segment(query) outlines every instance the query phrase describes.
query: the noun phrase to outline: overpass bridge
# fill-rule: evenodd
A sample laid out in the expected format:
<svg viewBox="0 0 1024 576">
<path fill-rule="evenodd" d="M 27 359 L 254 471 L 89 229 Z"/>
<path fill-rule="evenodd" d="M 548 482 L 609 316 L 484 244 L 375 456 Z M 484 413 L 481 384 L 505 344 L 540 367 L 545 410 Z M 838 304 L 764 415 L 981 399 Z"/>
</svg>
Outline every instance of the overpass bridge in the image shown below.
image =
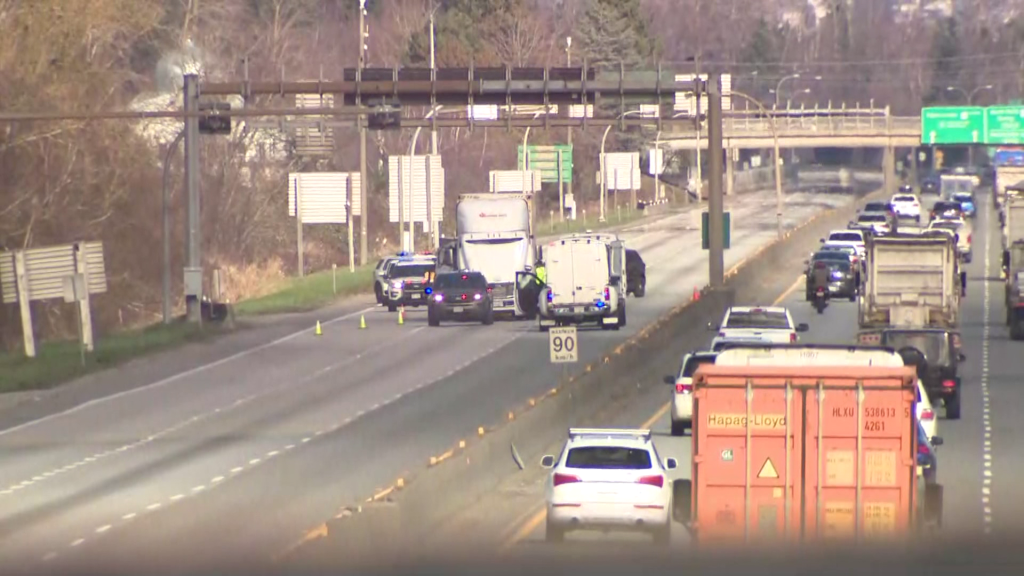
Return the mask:
<svg viewBox="0 0 1024 576">
<path fill-rule="evenodd" d="M 918 147 L 921 141 L 921 116 L 891 116 L 888 109 L 815 109 L 770 110 L 768 115 L 758 111 L 749 110 L 735 111 L 723 120 L 723 146 L 727 149 L 764 149 L 774 147 L 776 134 L 779 148 L 813 148 L 824 147 L 879 148 Z M 702 126 L 699 139 L 695 127 L 682 124 L 674 124 L 663 129 L 660 138 L 662 146 L 671 149 L 692 149 L 697 146 L 706 149 L 708 145 L 706 121 Z"/>
</svg>

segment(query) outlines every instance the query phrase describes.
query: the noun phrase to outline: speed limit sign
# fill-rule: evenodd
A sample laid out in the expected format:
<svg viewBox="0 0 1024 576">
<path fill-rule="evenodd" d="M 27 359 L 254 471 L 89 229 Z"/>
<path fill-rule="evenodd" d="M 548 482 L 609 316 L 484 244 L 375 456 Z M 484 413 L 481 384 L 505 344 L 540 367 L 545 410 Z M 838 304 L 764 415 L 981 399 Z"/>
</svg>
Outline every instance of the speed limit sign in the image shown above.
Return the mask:
<svg viewBox="0 0 1024 576">
<path fill-rule="evenodd" d="M 550 359 L 551 363 L 573 363 L 578 361 L 577 340 L 577 332 L 576 327 L 557 327 L 549 329 L 549 337 Z"/>
</svg>

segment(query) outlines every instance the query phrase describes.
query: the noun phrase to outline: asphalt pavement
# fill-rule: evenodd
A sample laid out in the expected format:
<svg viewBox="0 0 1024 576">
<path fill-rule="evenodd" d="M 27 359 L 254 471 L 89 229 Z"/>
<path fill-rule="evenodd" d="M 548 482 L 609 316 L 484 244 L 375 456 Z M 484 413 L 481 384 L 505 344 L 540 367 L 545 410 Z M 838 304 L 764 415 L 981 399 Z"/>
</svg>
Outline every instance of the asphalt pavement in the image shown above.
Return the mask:
<svg viewBox="0 0 1024 576">
<path fill-rule="evenodd" d="M 967 295 L 961 306 L 961 331 L 967 360 L 961 367 L 963 394 L 961 420 L 947 421 L 939 408 L 938 434 L 945 442 L 938 450 L 938 480 L 944 487 L 944 536 L 972 538 L 988 534 L 1015 538 L 1024 514 L 1024 489 L 1016 480 L 1024 471 L 1024 461 L 1017 454 L 1017 448 L 1024 440 L 1024 423 L 1019 416 L 1024 407 L 1024 390 L 1021 386 L 1021 343 L 1009 340 L 1003 321 L 1003 286 L 999 276 L 1000 233 L 995 213 L 987 210 L 979 214 L 975 222 L 974 259 L 967 267 L 969 277 Z M 526 473 L 503 484 L 494 498 L 486 498 L 448 525 L 439 539 L 476 538 L 481 546 L 494 546 L 512 553 L 554 546 L 608 550 L 652 545 L 646 535 L 584 532 L 567 535 L 565 544 L 556 545 L 544 543 L 543 481 L 547 474 L 533 461 Z M 664 391 L 652 389 L 609 420 L 608 426 L 651 428 L 659 454 L 677 459 L 681 466 L 668 474 L 673 479 L 690 478 L 691 437 L 671 437 L 668 411 L 672 390 L 665 384 Z M 836 299 L 820 314 L 805 300 L 804 277 L 797 277 L 785 294 L 780 294 L 777 303 L 788 308 L 797 323 L 806 322 L 811 329 L 800 336 L 801 342 L 829 344 L 855 344 L 857 331 L 857 303 Z M 673 523 L 672 546 L 687 546 L 691 540 L 684 526 Z M 989 195 L 981 195 L 979 202 L 986 207 L 992 206 Z M 932 197 L 924 200 L 930 206 Z"/>
<path fill-rule="evenodd" d="M 382 308 L 353 310 L 326 325 L 322 337 L 309 330 L 153 380 L 141 388 L 127 390 L 0 432 L 0 563 L 12 570 L 47 562 L 53 569 L 97 563 L 143 561 L 195 571 L 220 561 L 274 556 L 342 506 L 362 499 L 484 425 L 499 421 L 507 410 L 550 388 L 562 371 L 548 364 L 547 337 L 530 322 L 498 322 L 492 326 L 448 324 L 428 329 L 424 310 L 409 310 L 403 326 Z M 706 255 L 700 250 L 699 212 L 692 211 L 619 232 L 648 262 L 648 295 L 628 303 L 629 326 L 618 332 L 581 331 L 579 360 L 586 363 L 690 296 L 694 287 L 706 284 Z M 775 237 L 774 196 L 764 193 L 735 197 L 732 247 L 726 254 L 727 269 Z M 787 196 L 786 226 L 798 224 L 824 208 L 849 202 L 852 197 L 797 193 Z M 358 330 L 359 314 L 365 314 L 368 329 Z"/>
</svg>

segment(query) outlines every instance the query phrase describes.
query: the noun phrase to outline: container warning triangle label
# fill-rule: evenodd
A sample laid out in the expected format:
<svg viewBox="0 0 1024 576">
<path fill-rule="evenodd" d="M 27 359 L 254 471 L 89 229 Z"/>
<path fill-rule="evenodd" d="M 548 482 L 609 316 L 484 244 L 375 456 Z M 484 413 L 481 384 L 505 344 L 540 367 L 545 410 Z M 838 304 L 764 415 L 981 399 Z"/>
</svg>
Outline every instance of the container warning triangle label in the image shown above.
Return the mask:
<svg viewBox="0 0 1024 576">
<path fill-rule="evenodd" d="M 770 458 L 767 458 L 757 475 L 757 478 L 762 479 L 776 479 L 780 477 Z"/>
</svg>

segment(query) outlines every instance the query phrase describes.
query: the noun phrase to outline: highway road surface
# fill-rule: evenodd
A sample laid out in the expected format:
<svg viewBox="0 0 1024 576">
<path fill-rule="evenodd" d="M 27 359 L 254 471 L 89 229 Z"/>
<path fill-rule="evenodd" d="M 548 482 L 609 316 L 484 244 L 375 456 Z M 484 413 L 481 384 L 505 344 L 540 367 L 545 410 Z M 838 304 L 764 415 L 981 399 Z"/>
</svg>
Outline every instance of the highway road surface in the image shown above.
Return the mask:
<svg viewBox="0 0 1024 576">
<path fill-rule="evenodd" d="M 196 570 L 220 562 L 278 554 L 342 506 L 365 498 L 407 471 L 417 469 L 480 426 L 499 422 L 507 410 L 552 387 L 561 370 L 548 364 L 547 337 L 530 322 L 499 322 L 492 326 L 448 324 L 428 329 L 425 311 L 410 311 L 400 327 L 396 315 L 378 308 L 365 312 L 368 329 L 358 330 L 359 312 L 326 326 L 324 335 L 316 337 L 311 329 L 166 378 L 0 433 L 0 565 L 13 569 L 45 562 L 54 569 L 96 563 L 138 561 Z M 638 249 L 648 264 L 648 296 L 629 301 L 627 328 L 617 332 L 589 331 L 580 335 L 580 360 L 585 363 L 690 296 L 694 286 L 706 284 L 707 266 L 699 234 L 699 214 L 692 211 L 621 232 L 629 245 Z M 726 253 L 727 268 L 775 237 L 774 196 L 764 193 L 735 197 L 732 248 Z M 851 197 L 796 193 L 788 196 L 787 227 L 804 221 L 824 208 L 850 202 Z"/>
<path fill-rule="evenodd" d="M 995 213 L 985 210 L 975 220 L 974 261 L 968 265 L 968 295 L 962 305 L 961 331 L 968 361 L 960 367 L 964 393 L 961 420 L 946 421 L 940 408 L 938 434 L 946 442 L 938 450 L 938 481 L 944 485 L 944 533 L 955 538 L 985 535 L 1016 536 L 1024 516 L 1024 487 L 1016 480 L 1024 475 L 1024 459 L 1019 458 L 1019 447 L 1024 441 L 1024 389 L 1021 385 L 1023 343 L 1010 341 L 1003 320 L 1003 288 L 999 276 L 1000 231 Z M 604 550 L 652 545 L 649 537 L 641 534 L 578 533 L 568 535 L 564 545 L 544 543 L 543 481 L 547 472 L 531 461 L 527 472 L 506 482 L 495 497 L 485 499 L 453 521 L 440 538 L 473 538 L 512 553 L 566 545 L 568 550 L 590 546 Z M 682 464 L 668 475 L 674 479 L 690 477 L 691 437 L 671 437 L 668 409 L 671 387 L 663 384 L 663 390 L 652 388 L 606 424 L 610 426 L 652 428 L 659 453 L 665 457 L 674 457 Z M 802 276 L 776 301 L 791 310 L 795 321 L 809 323 L 810 331 L 801 335 L 801 341 L 828 344 L 851 344 L 857 342 L 857 303 L 836 300 L 820 315 L 806 301 Z M 673 545 L 686 546 L 691 540 L 683 525 L 673 524 Z M 991 199 L 985 194 L 979 200 L 982 206 L 991 207 Z M 678 366 L 665 366 L 665 374 L 674 373 Z"/>
</svg>

